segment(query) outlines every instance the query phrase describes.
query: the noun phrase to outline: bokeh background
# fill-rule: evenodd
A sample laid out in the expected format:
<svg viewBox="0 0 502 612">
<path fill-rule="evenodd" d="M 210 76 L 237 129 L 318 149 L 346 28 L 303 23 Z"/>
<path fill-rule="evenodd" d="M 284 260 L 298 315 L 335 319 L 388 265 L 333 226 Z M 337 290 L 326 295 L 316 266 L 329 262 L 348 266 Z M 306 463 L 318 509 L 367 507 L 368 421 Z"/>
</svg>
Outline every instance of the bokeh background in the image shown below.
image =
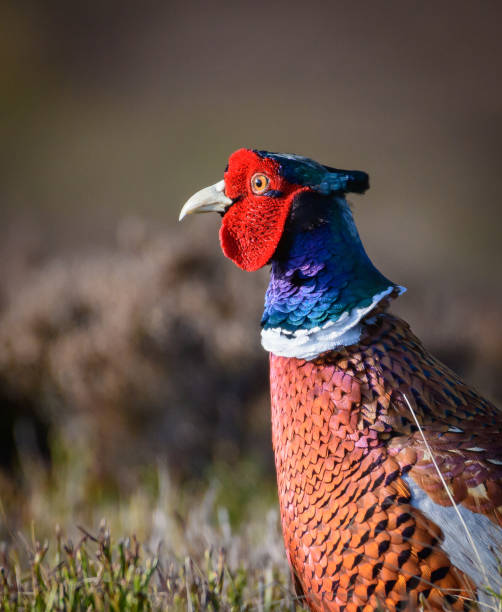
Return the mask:
<svg viewBox="0 0 502 612">
<path fill-rule="evenodd" d="M 330 165 L 367 170 L 372 188 L 364 197 L 353 196 L 356 219 L 369 254 L 386 275 L 410 289 L 394 307 L 437 354 L 493 400 L 502 399 L 501 242 L 502 47 L 500 33 L 502 6 L 499 2 L 259 2 L 76 2 L 29 0 L 0 6 L 0 124 L 1 136 L 0 229 L 0 451 L 2 538 L 27 521 L 95 520 L 92 508 L 105 500 L 121 500 L 143 488 L 159 488 L 159 468 L 182 491 L 218 481 L 221 498 L 236 520 L 257 496 L 274 504 L 274 477 L 269 428 L 267 357 L 259 346 L 259 320 L 268 271 L 245 275 L 223 258 L 217 241 L 218 217 L 202 216 L 177 224 L 179 208 L 195 190 L 221 179 L 229 153 L 242 146 L 303 154 Z"/>
</svg>

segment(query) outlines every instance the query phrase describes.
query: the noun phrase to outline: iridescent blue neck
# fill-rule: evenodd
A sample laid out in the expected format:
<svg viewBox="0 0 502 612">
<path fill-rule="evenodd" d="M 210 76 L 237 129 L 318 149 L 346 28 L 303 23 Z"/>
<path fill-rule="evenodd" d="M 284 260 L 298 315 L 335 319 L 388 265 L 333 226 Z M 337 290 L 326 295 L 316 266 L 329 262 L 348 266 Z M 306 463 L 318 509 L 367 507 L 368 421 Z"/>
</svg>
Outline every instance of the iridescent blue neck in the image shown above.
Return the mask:
<svg viewBox="0 0 502 612">
<path fill-rule="evenodd" d="M 373 265 L 367 255 L 361 242 L 348 205 L 344 199 L 310 194 L 308 198 L 298 203 L 288 222 L 283 240 L 272 262 L 270 283 L 266 293 L 264 314 L 262 320 L 262 342 L 264 347 L 275 354 L 311 359 L 326 350 L 357 342 L 360 335 L 360 321 L 384 298 L 400 289 L 380 273 Z"/>
</svg>

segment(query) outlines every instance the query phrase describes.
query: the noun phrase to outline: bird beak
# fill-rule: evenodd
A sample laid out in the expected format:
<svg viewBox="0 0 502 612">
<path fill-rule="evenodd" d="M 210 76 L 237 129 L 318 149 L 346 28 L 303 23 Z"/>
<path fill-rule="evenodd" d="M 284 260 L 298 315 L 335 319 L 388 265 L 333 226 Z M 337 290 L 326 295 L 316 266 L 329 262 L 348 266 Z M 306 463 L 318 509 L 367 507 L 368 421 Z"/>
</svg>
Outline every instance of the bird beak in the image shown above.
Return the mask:
<svg viewBox="0 0 502 612">
<path fill-rule="evenodd" d="M 224 179 L 217 183 L 211 186 L 202 189 L 189 198 L 181 210 L 179 217 L 179 221 L 189 214 L 195 213 L 212 212 L 224 212 L 232 204 L 232 200 L 224 194 L 225 184 Z"/>
</svg>

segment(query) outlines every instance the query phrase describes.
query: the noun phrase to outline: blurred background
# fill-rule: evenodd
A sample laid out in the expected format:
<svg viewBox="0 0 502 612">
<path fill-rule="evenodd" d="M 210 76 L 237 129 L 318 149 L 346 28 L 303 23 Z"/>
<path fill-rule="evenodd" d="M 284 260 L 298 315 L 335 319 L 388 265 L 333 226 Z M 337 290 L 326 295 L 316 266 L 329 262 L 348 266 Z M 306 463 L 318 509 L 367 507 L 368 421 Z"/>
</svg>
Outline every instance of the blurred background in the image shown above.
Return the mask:
<svg viewBox="0 0 502 612">
<path fill-rule="evenodd" d="M 178 209 L 195 190 L 221 179 L 229 153 L 242 146 L 303 154 L 329 165 L 367 170 L 372 188 L 364 197 L 353 197 L 356 219 L 369 254 L 383 273 L 409 290 L 393 307 L 435 353 L 493 400 L 502 400 L 501 233 L 502 52 L 500 34 L 502 6 L 499 2 L 251 2 L 74 2 L 30 0 L 0 5 L 1 138 L 0 229 L 0 483 L 1 537 L 29 521 L 96 521 L 93 508 L 158 488 L 160 471 L 181 491 L 196 490 L 214 482 L 234 521 L 258 498 L 275 505 L 274 474 L 269 428 L 268 363 L 259 343 L 259 321 L 268 271 L 246 275 L 222 257 L 218 243 L 218 216 L 201 216 L 177 225 Z"/>
</svg>

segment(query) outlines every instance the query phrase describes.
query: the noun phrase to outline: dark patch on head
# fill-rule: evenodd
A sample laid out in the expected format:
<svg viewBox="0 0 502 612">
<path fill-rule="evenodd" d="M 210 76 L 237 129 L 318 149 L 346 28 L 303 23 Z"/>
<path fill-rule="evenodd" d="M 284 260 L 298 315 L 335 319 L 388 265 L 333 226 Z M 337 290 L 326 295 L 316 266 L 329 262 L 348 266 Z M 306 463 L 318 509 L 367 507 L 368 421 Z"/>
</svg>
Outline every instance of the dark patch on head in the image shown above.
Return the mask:
<svg viewBox="0 0 502 612">
<path fill-rule="evenodd" d="M 332 207 L 338 205 L 332 196 L 326 196 L 310 191 L 303 191 L 294 197 L 288 218 L 285 225 L 283 234 L 276 251 L 274 255 L 274 259 L 280 259 L 287 256 L 291 247 L 293 238 L 300 233 L 308 232 L 329 223 Z"/>
<path fill-rule="evenodd" d="M 334 201 L 332 196 L 326 196 L 310 191 L 303 191 L 294 198 L 291 207 L 285 230 L 289 229 L 296 232 L 303 232 L 312 230 L 329 223 L 331 216 L 332 207 L 339 205 Z"/>
</svg>

